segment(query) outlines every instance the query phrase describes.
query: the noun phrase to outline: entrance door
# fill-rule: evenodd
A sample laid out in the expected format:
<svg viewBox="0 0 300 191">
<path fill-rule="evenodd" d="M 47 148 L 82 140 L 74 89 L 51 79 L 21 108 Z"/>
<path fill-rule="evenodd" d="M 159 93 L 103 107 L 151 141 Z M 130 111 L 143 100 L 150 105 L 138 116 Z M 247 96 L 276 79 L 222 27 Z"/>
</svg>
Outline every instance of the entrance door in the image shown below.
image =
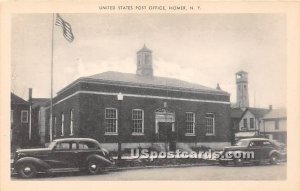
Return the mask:
<svg viewBox="0 0 300 191">
<path fill-rule="evenodd" d="M 164 142 L 166 146 L 166 150 L 170 150 L 175 151 L 176 148 L 176 144 L 172 130 L 172 123 L 170 122 L 159 122 L 158 135 L 158 141 L 160 142 Z"/>
</svg>

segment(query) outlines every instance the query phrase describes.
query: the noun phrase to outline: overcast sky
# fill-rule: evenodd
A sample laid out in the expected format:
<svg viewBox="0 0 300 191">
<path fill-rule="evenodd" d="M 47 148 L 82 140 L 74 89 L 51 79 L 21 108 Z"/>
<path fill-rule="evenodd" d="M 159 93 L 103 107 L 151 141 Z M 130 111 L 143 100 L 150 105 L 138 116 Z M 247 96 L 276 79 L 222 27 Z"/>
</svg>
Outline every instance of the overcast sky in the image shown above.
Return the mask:
<svg viewBox="0 0 300 191">
<path fill-rule="evenodd" d="M 107 71 L 116 71 L 130 73 L 136 73 L 136 53 L 144 44 L 153 51 L 154 75 L 159 76 L 171 77 L 215 88 L 218 82 L 222 89 L 231 94 L 231 102 L 236 102 L 236 94 L 235 73 L 240 70 L 247 71 L 249 76 L 249 94 L 250 106 L 265 107 L 271 104 L 275 107 L 284 107 L 286 102 L 286 45 L 285 16 L 276 14 L 159 14 L 61 14 L 61 17 L 71 24 L 75 38 L 71 44 L 63 36 L 61 27 L 54 26 L 54 94 L 77 78 Z M 52 27 L 52 14 L 19 14 L 12 17 L 12 92 L 28 100 L 28 88 L 33 88 L 33 97 L 50 97 L 50 75 Z"/>
</svg>

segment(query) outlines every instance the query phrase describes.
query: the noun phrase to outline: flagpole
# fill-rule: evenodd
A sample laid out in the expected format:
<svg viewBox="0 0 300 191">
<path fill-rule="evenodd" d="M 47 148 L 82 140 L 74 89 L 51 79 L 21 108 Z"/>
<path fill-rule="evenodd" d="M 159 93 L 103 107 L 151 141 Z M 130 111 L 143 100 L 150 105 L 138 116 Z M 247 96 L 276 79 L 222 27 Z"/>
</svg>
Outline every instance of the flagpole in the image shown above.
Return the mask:
<svg viewBox="0 0 300 191">
<path fill-rule="evenodd" d="M 52 18 L 52 35 L 51 52 L 51 90 L 50 107 L 50 126 L 49 130 L 50 142 L 52 142 L 53 138 L 53 108 L 53 54 L 54 50 L 53 52 L 54 38 L 54 18 L 55 13 L 53 13 Z"/>
</svg>

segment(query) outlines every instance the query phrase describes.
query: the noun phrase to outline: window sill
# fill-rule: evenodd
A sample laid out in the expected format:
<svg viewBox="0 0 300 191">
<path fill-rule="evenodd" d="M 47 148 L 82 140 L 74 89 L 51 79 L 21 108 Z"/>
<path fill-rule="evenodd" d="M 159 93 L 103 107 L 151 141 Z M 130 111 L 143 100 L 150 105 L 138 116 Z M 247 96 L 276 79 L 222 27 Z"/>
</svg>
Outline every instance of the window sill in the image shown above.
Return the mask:
<svg viewBox="0 0 300 191">
<path fill-rule="evenodd" d="M 206 134 L 206 136 L 215 136 L 215 134 Z"/>
<path fill-rule="evenodd" d="M 197 136 L 195 134 L 191 133 L 185 133 L 185 136 Z"/>
<path fill-rule="evenodd" d="M 143 136 L 145 134 L 143 133 L 132 133 L 133 136 Z"/>
<path fill-rule="evenodd" d="M 117 135 L 118 135 L 118 133 L 106 133 L 103 135 L 114 135 L 112 136 Z"/>
</svg>

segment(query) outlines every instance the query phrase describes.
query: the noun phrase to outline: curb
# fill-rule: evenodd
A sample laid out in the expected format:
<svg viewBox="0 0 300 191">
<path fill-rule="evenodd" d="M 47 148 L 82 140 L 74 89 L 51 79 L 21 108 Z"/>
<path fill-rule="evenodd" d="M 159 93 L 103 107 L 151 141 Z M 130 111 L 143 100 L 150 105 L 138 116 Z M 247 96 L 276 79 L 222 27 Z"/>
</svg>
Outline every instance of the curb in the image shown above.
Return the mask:
<svg viewBox="0 0 300 191">
<path fill-rule="evenodd" d="M 112 172 L 127 170 L 132 170 L 145 169 L 162 168 L 184 168 L 189 167 L 206 166 L 214 166 L 219 164 L 217 162 L 213 162 L 209 163 L 205 162 L 206 163 L 190 164 L 181 164 L 175 165 L 157 166 L 142 166 L 124 167 L 119 167 L 115 166 L 110 168 L 105 169 L 108 171 L 114 171 Z M 11 175 L 16 175 L 17 173 L 13 171 L 15 169 L 11 168 Z"/>
<path fill-rule="evenodd" d="M 129 167 L 123 167 L 109 168 L 106 170 L 111 171 L 128 170 L 130 170 L 144 169 L 161 168 L 173 168 L 188 167 L 205 166 L 214 166 L 219 164 L 216 162 L 213 163 L 207 163 L 191 164 L 175 165 L 158 166 L 145 166 Z"/>
</svg>

